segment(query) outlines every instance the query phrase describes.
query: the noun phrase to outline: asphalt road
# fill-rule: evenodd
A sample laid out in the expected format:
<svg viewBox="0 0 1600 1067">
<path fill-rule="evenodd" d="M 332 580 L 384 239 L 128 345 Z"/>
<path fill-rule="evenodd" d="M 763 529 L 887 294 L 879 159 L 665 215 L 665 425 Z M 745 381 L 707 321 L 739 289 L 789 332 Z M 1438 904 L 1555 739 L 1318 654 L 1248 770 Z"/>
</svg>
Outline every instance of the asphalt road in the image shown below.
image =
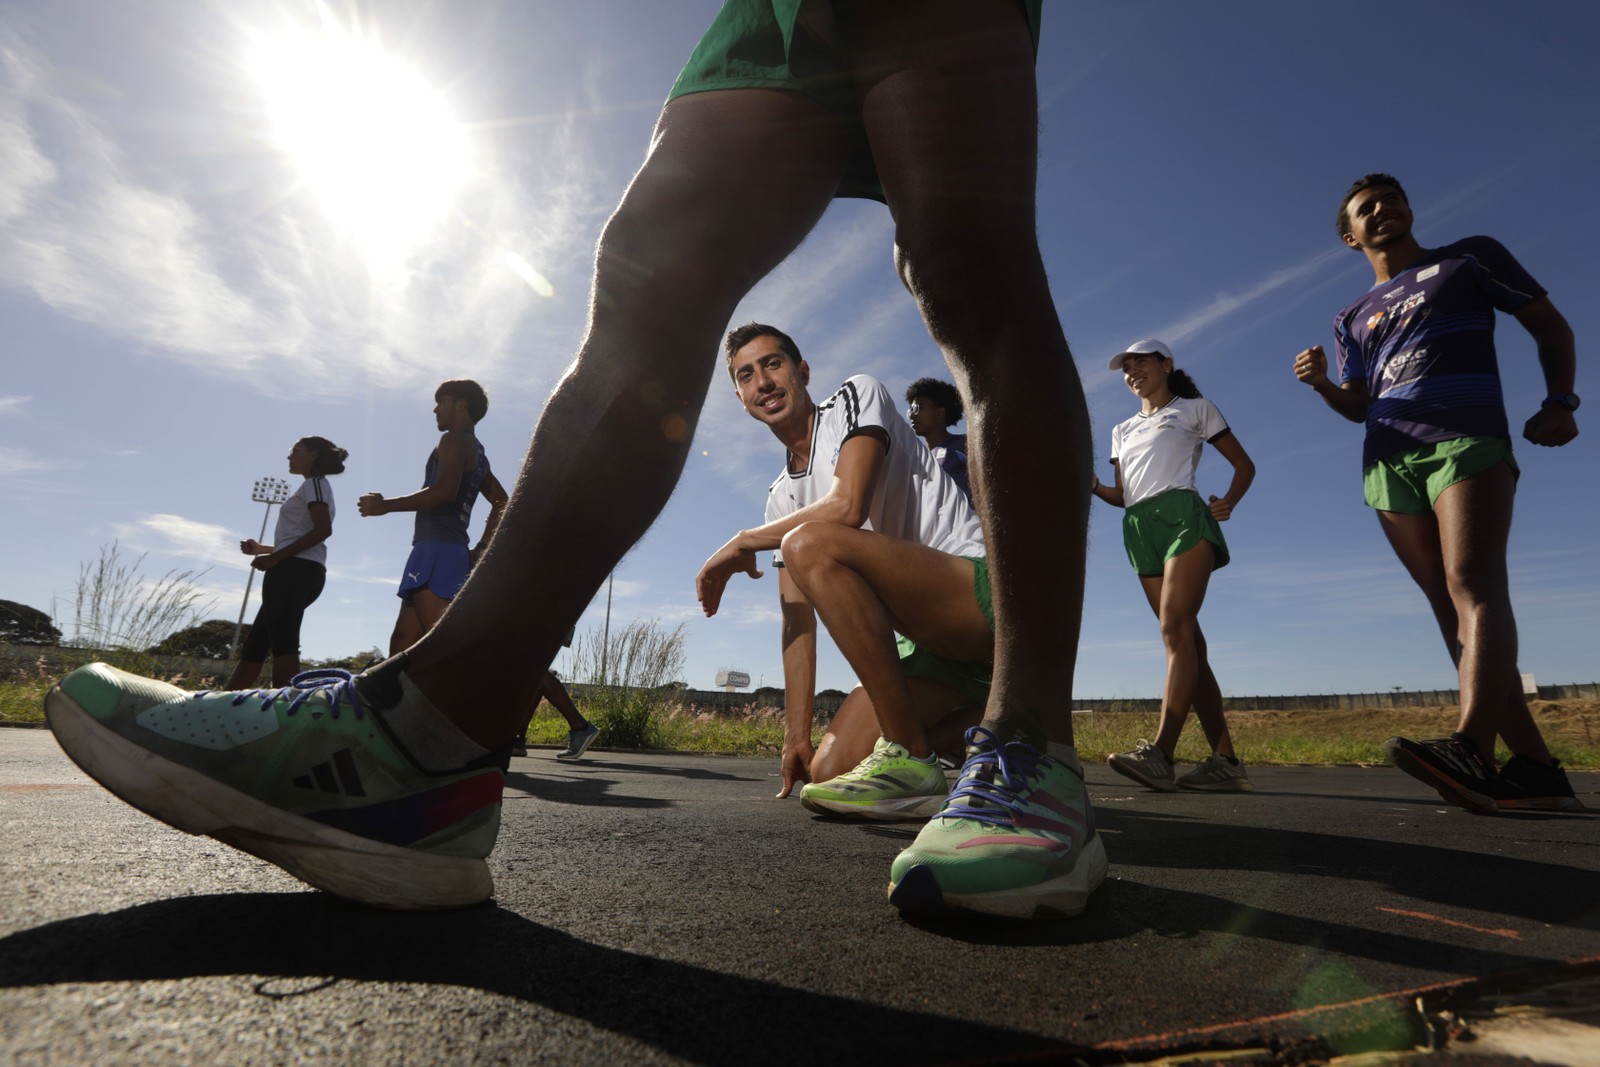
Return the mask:
<svg viewBox="0 0 1600 1067">
<path fill-rule="evenodd" d="M 1085 913 L 1077 919 L 1030 925 L 907 921 L 883 900 L 890 859 L 916 829 L 818 820 L 793 801 L 776 802 L 776 760 L 594 752 L 580 764 L 557 763 L 546 750 L 512 762 L 490 904 L 444 915 L 384 914 L 341 903 L 211 839 L 186 837 L 122 804 L 78 772 L 44 730 L 0 729 L 0 1064 L 337 1063 L 781 1064 L 1116 1063 L 1192 1050 L 1257 1049 L 1252 1062 L 1299 1062 L 1369 1048 L 1403 1048 L 1460 1026 L 1474 1004 L 1600 999 L 1600 816 L 1552 813 L 1481 818 L 1449 807 L 1392 768 L 1253 768 L 1254 795 L 1152 794 L 1097 766 L 1089 778 L 1113 867 Z M 1600 1047 L 1582 1032 L 1544 1060 L 1577 1064 Z M 1600 773 L 1573 777 L 1587 804 L 1600 810 Z"/>
</svg>

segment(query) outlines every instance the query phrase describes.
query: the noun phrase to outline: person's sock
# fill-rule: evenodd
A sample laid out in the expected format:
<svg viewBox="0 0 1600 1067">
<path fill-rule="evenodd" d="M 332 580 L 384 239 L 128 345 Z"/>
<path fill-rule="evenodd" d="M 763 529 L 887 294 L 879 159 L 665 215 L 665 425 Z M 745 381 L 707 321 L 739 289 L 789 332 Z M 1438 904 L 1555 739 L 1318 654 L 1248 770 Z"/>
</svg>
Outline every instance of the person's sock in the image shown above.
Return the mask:
<svg viewBox="0 0 1600 1067">
<path fill-rule="evenodd" d="M 380 713 L 383 721 L 398 742 L 425 771 L 438 772 L 457 770 L 488 756 L 489 751 L 462 733 L 415 685 L 404 672 L 406 660 L 404 652 L 362 673 L 357 680 L 357 687 L 364 700 Z"/>
<path fill-rule="evenodd" d="M 1075 745 L 1062 742 L 1048 742 L 1047 747 L 1047 755 L 1058 762 L 1063 764 L 1082 777 L 1084 772 Z"/>
</svg>

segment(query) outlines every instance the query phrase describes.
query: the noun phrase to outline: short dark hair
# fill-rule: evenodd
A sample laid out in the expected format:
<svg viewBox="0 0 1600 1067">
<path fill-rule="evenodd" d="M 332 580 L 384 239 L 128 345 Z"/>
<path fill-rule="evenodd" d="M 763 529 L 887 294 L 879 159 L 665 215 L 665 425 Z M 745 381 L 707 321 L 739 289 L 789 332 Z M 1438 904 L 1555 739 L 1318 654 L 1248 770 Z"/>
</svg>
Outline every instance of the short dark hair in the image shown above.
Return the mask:
<svg viewBox="0 0 1600 1067">
<path fill-rule="evenodd" d="M 784 352 L 798 365 L 803 360 L 798 347 L 791 337 L 776 327 L 756 322 L 751 322 L 731 330 L 725 338 L 725 360 L 730 361 L 739 350 L 756 339 L 765 336 L 775 337 Z M 729 371 L 731 377 L 732 371 L 730 366 Z"/>
<path fill-rule="evenodd" d="M 1385 186 L 1394 188 L 1409 205 L 1409 200 L 1399 180 L 1389 174 L 1377 172 L 1364 175 L 1352 184 L 1344 194 L 1340 202 L 1336 223 L 1338 234 L 1341 239 L 1352 230 L 1348 213 L 1348 204 L 1358 193 L 1375 186 Z"/>
<path fill-rule="evenodd" d="M 908 403 L 925 396 L 941 407 L 945 413 L 945 426 L 952 426 L 963 417 L 964 408 L 960 393 L 954 385 L 948 382 L 930 377 L 924 377 L 913 382 L 906 390 L 905 398 Z"/>
<path fill-rule="evenodd" d="M 455 379 L 445 381 L 435 391 L 435 400 L 445 397 L 462 400 L 467 403 L 469 414 L 475 424 L 487 414 L 488 400 L 485 390 L 476 381 L 468 379 Z"/>
<path fill-rule="evenodd" d="M 315 456 L 310 472 L 314 476 L 336 475 L 343 472 L 349 455 L 348 451 L 335 445 L 329 440 L 320 436 L 308 436 L 300 439 L 297 444 L 303 445 L 312 451 Z"/>
</svg>

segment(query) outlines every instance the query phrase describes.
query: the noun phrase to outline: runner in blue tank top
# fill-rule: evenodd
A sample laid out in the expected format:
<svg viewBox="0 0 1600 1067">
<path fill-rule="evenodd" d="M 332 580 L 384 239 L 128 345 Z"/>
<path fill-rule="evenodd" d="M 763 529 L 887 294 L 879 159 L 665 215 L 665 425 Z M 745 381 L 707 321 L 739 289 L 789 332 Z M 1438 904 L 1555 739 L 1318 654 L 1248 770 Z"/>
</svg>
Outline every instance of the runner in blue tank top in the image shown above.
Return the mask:
<svg viewBox="0 0 1600 1067">
<path fill-rule="evenodd" d="M 480 385 L 470 379 L 444 381 L 435 392 L 434 416 L 442 437 L 427 461 L 423 489 L 405 496 L 390 499 L 375 491 L 362 495 L 357 504 L 362 517 L 409 511 L 416 513 L 413 544 L 397 594 L 403 602 L 390 641 L 391 655 L 411 646 L 432 628 L 466 580 L 467 575 L 496 529 L 508 495 L 492 472 L 481 442 L 475 437 L 475 426 L 487 413 L 488 397 Z M 480 493 L 491 507 L 479 545 L 469 551 L 468 525 L 473 507 Z"/>
<path fill-rule="evenodd" d="M 401 498 L 388 499 L 373 491 L 358 500 L 359 513 L 367 517 L 401 511 L 416 512 L 413 543 L 398 591 L 402 603 L 389 647 L 392 656 L 414 645 L 439 619 L 459 591 L 496 530 L 508 495 L 493 474 L 482 443 L 475 437 L 475 426 L 487 413 L 487 394 L 476 381 L 462 379 L 443 382 L 436 392 L 435 419 L 443 435 L 426 462 L 423 489 Z M 582 715 L 559 680 L 547 671 L 537 686 L 527 715 L 512 742 L 516 754 L 525 755 L 528 722 L 541 700 L 548 700 L 562 715 L 569 727 L 569 747 L 556 758 L 579 759 L 598 736 L 599 730 Z M 468 527 L 472 510 L 480 494 L 488 500 L 491 508 L 479 544 L 469 551 Z"/>
</svg>

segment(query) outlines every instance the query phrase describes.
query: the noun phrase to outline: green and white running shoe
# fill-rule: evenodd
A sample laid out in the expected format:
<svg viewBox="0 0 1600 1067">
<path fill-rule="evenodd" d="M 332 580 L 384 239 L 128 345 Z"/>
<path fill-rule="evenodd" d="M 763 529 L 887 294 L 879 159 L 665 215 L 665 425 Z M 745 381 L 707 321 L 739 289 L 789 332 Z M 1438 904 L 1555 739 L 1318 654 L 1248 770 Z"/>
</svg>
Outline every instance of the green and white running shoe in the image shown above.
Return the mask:
<svg viewBox="0 0 1600 1067">
<path fill-rule="evenodd" d="M 1025 919 L 1047 912 L 1065 916 L 1079 915 L 1107 872 L 1107 860 L 1081 773 L 1021 741 L 1002 743 L 994 733 L 980 725 L 967 731 L 968 757 L 944 808 L 924 826 L 911 846 L 900 853 L 892 865 L 887 899 L 902 912 L 941 915 L 957 912 Z"/>
<path fill-rule="evenodd" d="M 880 737 L 869 755 L 851 770 L 829 781 L 804 785 L 799 796 L 804 807 L 819 814 L 843 815 L 872 820 L 909 820 L 926 818 L 939 810 L 948 792 L 947 780 L 936 760 L 925 761 L 913 758 L 904 747 Z"/>
<path fill-rule="evenodd" d="M 424 772 L 389 733 L 377 711 L 364 705 L 357 678 L 338 670 L 304 672 L 283 689 L 234 692 L 191 692 L 98 663 L 75 670 L 51 690 L 45 700 L 46 719 L 63 749 L 82 769 L 123 800 L 182 831 L 211 837 L 271 862 L 315 887 L 368 905 L 399 909 L 442 909 L 478 903 L 492 896 L 493 884 L 484 859 L 494 844 L 499 824 L 505 754 L 499 752 L 452 773 Z"/>
</svg>

